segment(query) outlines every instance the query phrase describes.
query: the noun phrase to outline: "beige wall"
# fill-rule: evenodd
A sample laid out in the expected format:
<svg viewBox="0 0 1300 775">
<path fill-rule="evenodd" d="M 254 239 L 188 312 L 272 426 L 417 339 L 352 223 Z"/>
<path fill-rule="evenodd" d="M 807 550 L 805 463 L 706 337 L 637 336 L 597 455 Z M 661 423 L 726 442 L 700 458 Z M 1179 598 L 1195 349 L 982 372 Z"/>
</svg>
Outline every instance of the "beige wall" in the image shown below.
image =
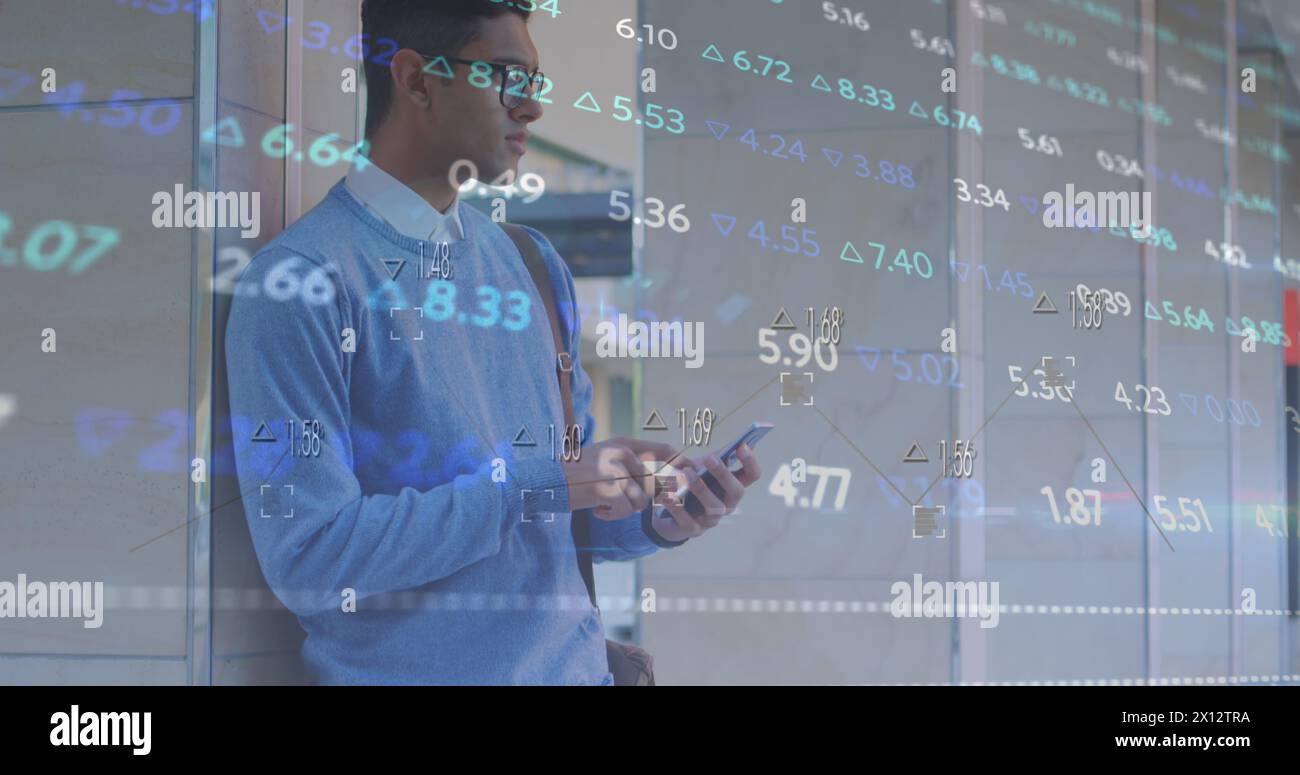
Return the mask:
<svg viewBox="0 0 1300 775">
<path fill-rule="evenodd" d="M 187 417 L 189 402 L 191 235 L 187 230 L 155 230 L 150 223 L 152 193 L 191 183 L 194 61 L 192 15 L 155 15 L 143 9 L 54 0 L 0 3 L 0 66 L 12 86 L 15 70 L 37 78 L 0 99 L 0 208 L 13 225 L 4 243 L 17 254 L 10 264 L 0 260 L 0 390 L 15 397 L 18 411 L 0 433 L 0 576 L 12 583 L 19 572 L 33 581 L 103 581 L 110 605 L 100 629 L 84 629 L 78 619 L 6 619 L 0 630 L 0 682 L 168 683 L 185 681 L 188 643 L 184 592 L 189 562 L 185 528 L 142 546 L 186 521 L 188 484 Z M 141 131 L 136 104 L 129 128 L 104 126 L 120 117 L 104 105 L 118 89 L 134 91 L 144 99 L 174 99 L 182 115 L 174 131 L 154 137 Z M 68 221 L 80 235 L 72 259 L 50 272 L 33 269 L 21 254 L 26 236 L 50 219 Z M 81 234 L 87 224 L 120 231 L 120 242 L 80 274 L 68 269 L 91 241 Z M 71 96 L 76 82 L 84 83 L 83 102 L 66 115 L 43 102 L 39 76 L 44 67 L 55 67 L 60 95 Z M 41 352 L 41 331 L 55 328 L 57 352 Z M 162 588 L 173 589 L 164 605 Z"/>
</svg>

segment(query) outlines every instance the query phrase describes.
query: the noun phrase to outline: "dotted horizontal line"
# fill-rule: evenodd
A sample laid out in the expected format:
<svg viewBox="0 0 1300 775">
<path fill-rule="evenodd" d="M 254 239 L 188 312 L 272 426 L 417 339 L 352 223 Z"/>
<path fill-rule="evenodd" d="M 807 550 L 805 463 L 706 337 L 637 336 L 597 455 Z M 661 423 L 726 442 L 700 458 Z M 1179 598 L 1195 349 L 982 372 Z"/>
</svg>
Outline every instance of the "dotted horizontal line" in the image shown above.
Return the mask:
<svg viewBox="0 0 1300 775">
<path fill-rule="evenodd" d="M 660 598 L 656 601 L 657 611 L 687 612 L 788 613 L 891 613 L 892 602 L 829 600 L 686 598 Z M 1248 611 L 1242 609 L 1126 606 L 1094 606 L 1000 604 L 998 610 L 999 614 L 1094 615 L 1154 615 L 1271 616 L 1300 615 L 1300 611 L 1290 611 L 1282 609 L 1259 609 Z M 913 618 L 924 618 L 924 606 L 909 605 L 905 607 Z M 945 616 L 966 612 L 966 606 L 943 605 Z"/>
<path fill-rule="evenodd" d="M 291 603 L 296 598 L 306 607 L 319 607 L 326 599 L 342 611 L 344 604 L 354 600 L 358 611 L 395 610 L 587 610 L 591 604 L 587 595 L 543 595 L 468 593 L 422 593 L 407 591 L 370 596 L 358 595 L 345 597 L 341 591 L 308 591 L 287 592 Z M 166 610 L 185 610 L 190 600 L 189 590 L 183 587 L 126 586 L 122 587 L 105 587 L 103 604 L 106 609 Z M 202 607 L 210 605 L 216 610 L 285 610 L 280 597 L 267 588 L 228 588 L 215 590 L 209 595 L 206 590 L 196 590 L 193 594 L 194 605 Z"/>
<path fill-rule="evenodd" d="M 422 609 L 467 610 L 584 609 L 590 604 L 586 596 L 469 593 L 459 594 L 406 592 L 359 598 L 357 608 L 369 610 L 405 610 Z M 892 601 L 677 597 L 656 597 L 654 613 L 787 613 L 892 614 Z M 1244 609 L 1130 606 L 999 604 L 998 614 L 1019 615 L 1300 616 L 1300 612 L 1281 609 Z M 148 609 L 186 609 L 190 593 L 185 587 L 105 586 L 104 603 L 107 608 Z M 194 591 L 195 603 L 225 610 L 264 610 L 284 607 L 272 592 L 265 588 L 215 589 L 210 596 L 203 590 Z M 642 598 L 630 596 L 598 596 L 598 607 L 609 612 L 641 611 Z M 318 605 L 323 594 L 337 598 L 342 606 L 342 592 L 299 593 Z M 945 617 L 967 614 L 966 605 L 944 605 L 942 610 Z M 909 604 L 905 608 L 912 618 L 926 618 L 924 608 Z M 982 609 L 971 606 L 972 616 Z"/>
</svg>

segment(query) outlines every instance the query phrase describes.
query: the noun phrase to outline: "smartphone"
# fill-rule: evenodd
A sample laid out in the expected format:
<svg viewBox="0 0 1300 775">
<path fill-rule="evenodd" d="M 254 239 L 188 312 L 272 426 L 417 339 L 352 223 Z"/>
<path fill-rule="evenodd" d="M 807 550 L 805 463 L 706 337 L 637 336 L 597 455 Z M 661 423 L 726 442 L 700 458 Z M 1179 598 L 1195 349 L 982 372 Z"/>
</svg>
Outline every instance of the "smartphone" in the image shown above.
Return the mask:
<svg viewBox="0 0 1300 775">
<path fill-rule="evenodd" d="M 718 456 L 724 466 L 730 469 L 736 458 L 738 447 L 742 444 L 746 444 L 753 450 L 764 436 L 774 428 L 774 424 L 769 422 L 754 422 Z M 686 486 L 676 492 L 677 499 L 682 502 L 688 513 L 697 518 L 705 515 L 705 508 L 696 496 Z M 721 485 L 707 468 L 698 468 L 697 472 L 712 492 L 721 499 L 725 492 Z"/>
</svg>

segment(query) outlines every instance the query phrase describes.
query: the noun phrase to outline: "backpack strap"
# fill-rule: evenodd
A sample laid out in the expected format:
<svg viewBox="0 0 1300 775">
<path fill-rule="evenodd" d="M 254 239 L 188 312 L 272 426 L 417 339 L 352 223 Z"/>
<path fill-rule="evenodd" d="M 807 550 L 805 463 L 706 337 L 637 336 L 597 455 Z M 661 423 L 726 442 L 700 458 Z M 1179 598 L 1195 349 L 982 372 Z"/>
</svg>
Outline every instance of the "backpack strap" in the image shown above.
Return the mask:
<svg viewBox="0 0 1300 775">
<path fill-rule="evenodd" d="M 557 311 L 555 290 L 543 258 L 536 242 L 523 228 L 515 224 L 501 223 L 501 227 L 514 243 L 520 254 L 542 299 L 550 324 L 557 354 L 556 369 L 564 412 L 566 433 L 576 424 L 573 404 L 571 383 L 573 366 L 572 356 L 567 350 L 567 340 Z M 580 572 L 588 589 L 591 605 L 596 606 L 593 560 L 590 548 L 590 514 L 585 510 L 572 512 L 571 529 L 575 544 Z"/>
</svg>

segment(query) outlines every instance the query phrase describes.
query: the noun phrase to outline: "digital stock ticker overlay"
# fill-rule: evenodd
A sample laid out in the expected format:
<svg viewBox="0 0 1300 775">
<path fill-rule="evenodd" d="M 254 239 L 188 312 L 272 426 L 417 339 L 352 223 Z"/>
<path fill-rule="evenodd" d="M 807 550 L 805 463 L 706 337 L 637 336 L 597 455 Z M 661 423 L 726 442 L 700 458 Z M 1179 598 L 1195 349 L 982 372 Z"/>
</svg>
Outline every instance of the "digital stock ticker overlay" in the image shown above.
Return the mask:
<svg viewBox="0 0 1300 775">
<path fill-rule="evenodd" d="M 1246 748 L 1263 746 L 1257 692 L 1170 694 L 1154 687 L 1295 687 L 1300 677 L 1300 3 L 1286 0 L 8 0 L 0 15 L 0 684 L 70 687 L 384 685 L 805 685 L 1047 687 L 1062 704 L 1088 687 L 1134 687 L 1101 703 L 1087 747 Z M 150 757 L 146 720 L 95 716 L 149 708 L 97 694 L 41 715 L 42 746 L 116 745 Z"/>
</svg>

